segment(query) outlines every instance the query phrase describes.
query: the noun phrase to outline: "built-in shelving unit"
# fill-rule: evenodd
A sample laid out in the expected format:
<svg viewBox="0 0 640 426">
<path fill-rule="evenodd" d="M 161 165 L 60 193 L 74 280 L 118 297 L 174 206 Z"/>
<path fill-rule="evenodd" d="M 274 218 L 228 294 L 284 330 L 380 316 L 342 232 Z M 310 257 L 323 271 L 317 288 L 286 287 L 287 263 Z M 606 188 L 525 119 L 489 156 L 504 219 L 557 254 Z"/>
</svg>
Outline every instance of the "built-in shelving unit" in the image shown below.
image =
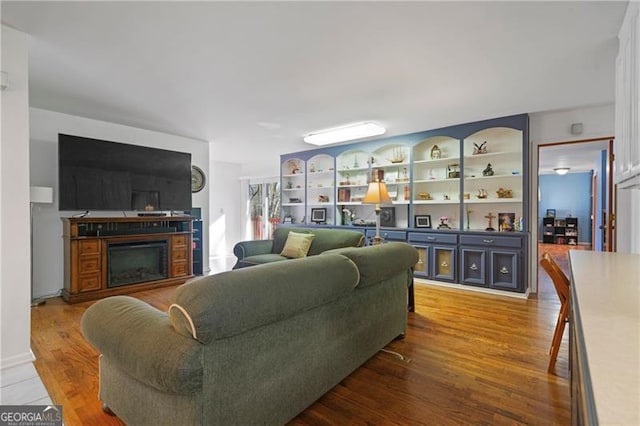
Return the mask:
<svg viewBox="0 0 640 426">
<path fill-rule="evenodd" d="M 382 170 L 392 202 L 383 206 L 384 217 L 388 219 L 386 234 L 398 237 L 397 230 L 404 230 L 405 239 L 419 248 L 425 268 L 431 262 L 431 269 L 422 275 L 430 279 L 514 291 L 525 291 L 527 238 L 529 229 L 528 210 L 528 116 L 518 115 L 398 136 L 295 153 L 281 156 L 283 222 L 312 225 L 313 209 L 326 208 L 326 226 L 352 227 L 356 229 L 372 225 L 375 219 L 374 206 L 362 203 L 373 170 Z M 439 233 L 453 234 L 445 241 L 446 247 L 431 246 L 431 240 L 421 240 L 421 235 Z M 483 233 L 501 236 L 482 239 Z"/>
</svg>

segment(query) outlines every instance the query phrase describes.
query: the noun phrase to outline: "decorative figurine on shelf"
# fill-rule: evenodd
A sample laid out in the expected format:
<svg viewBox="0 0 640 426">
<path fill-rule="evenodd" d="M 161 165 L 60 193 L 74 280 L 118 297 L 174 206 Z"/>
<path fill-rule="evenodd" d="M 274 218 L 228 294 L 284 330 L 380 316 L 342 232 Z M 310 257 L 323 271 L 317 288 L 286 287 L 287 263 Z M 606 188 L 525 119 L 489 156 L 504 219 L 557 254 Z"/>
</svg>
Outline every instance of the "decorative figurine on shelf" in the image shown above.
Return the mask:
<svg viewBox="0 0 640 426">
<path fill-rule="evenodd" d="M 434 145 L 431 150 L 430 152 L 430 156 L 432 160 L 436 160 L 441 158 L 441 153 L 442 155 L 440 148 L 436 145 Z"/>
<path fill-rule="evenodd" d="M 499 188 L 496 192 L 497 192 L 498 198 L 513 198 L 513 191 L 510 189 Z"/>
<path fill-rule="evenodd" d="M 357 154 L 355 154 L 354 165 L 353 163 L 353 168 L 357 168 L 361 167 L 359 165 L 358 158 Z"/>
<path fill-rule="evenodd" d="M 482 189 L 478 189 L 478 193 L 476 195 L 477 198 L 480 199 L 486 199 L 488 196 L 488 194 L 486 190 L 481 188 Z"/>
<path fill-rule="evenodd" d="M 293 183 L 290 181 L 288 181 L 286 185 L 286 188 L 289 189 L 293 189 Z"/>
<path fill-rule="evenodd" d="M 450 200 L 450 198 L 448 194 L 447 193 L 443 193 L 443 200 L 448 200 L 446 201 Z"/>
<path fill-rule="evenodd" d="M 431 200 L 433 199 L 429 193 L 427 192 L 420 192 L 418 195 L 421 200 Z"/>
<path fill-rule="evenodd" d="M 325 195 L 319 195 L 318 198 L 318 202 L 323 203 L 328 203 L 329 201 L 329 197 Z"/>
<path fill-rule="evenodd" d="M 450 229 L 449 225 L 448 224 L 448 217 L 444 216 L 442 217 L 440 217 L 440 224 L 438 225 L 438 229 Z"/>
<path fill-rule="evenodd" d="M 296 160 L 291 159 L 287 161 L 287 165 L 289 168 L 290 174 L 297 174 L 301 173 L 300 168 Z"/>
<path fill-rule="evenodd" d="M 487 220 L 488 218 L 488 227 L 484 230 L 489 231 L 495 231 L 495 230 L 492 226 L 492 220 L 497 217 L 491 213 L 487 214 L 489 215 L 484 216 Z"/>
<path fill-rule="evenodd" d="M 483 143 L 479 145 L 475 143 L 473 143 L 474 146 L 473 155 L 484 154 L 488 153 L 487 152 L 487 146 L 486 148 L 487 141 L 484 141 Z"/>
<path fill-rule="evenodd" d="M 315 173 L 316 171 L 314 163 L 311 163 L 310 165 L 309 172 L 311 173 Z"/>
<path fill-rule="evenodd" d="M 405 158 L 405 154 L 401 147 L 397 147 L 393 149 L 392 158 L 389 159 L 390 162 L 394 164 L 404 162 Z"/>
<path fill-rule="evenodd" d="M 343 208 L 342 212 L 343 220 L 343 224 L 346 225 L 352 225 L 354 220 L 355 220 L 355 212 L 349 209 L 345 208 Z"/>
<path fill-rule="evenodd" d="M 491 163 L 488 163 L 487 167 L 482 171 L 483 176 L 493 176 L 494 174 Z"/>
</svg>

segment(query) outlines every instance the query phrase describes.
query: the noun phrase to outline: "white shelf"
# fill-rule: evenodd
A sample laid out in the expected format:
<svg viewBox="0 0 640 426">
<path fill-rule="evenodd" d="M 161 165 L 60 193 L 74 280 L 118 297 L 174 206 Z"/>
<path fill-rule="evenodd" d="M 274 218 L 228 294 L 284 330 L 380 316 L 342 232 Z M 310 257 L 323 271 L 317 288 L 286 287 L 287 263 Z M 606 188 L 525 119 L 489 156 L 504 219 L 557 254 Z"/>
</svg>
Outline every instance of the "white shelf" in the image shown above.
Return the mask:
<svg viewBox="0 0 640 426">
<path fill-rule="evenodd" d="M 460 178 L 443 178 L 439 179 L 430 179 L 414 180 L 414 184 L 421 183 L 427 183 L 446 182 L 456 182 L 460 180 Z"/>
<path fill-rule="evenodd" d="M 498 203 L 502 204 L 505 203 L 522 203 L 522 198 L 487 198 L 485 199 L 474 199 L 464 200 L 465 205 L 466 204 L 477 204 Z"/>
<path fill-rule="evenodd" d="M 331 206 L 334 204 L 331 202 L 316 202 L 312 203 L 307 203 L 307 206 Z"/>
<path fill-rule="evenodd" d="M 483 176 L 469 177 L 465 177 L 465 180 L 487 180 L 493 179 L 514 178 L 520 178 L 523 176 L 520 174 L 502 174 L 504 175 Z"/>
<path fill-rule="evenodd" d="M 509 155 L 521 155 L 521 151 L 499 151 L 495 152 L 488 152 L 484 154 L 479 154 L 474 155 L 472 154 L 463 156 L 465 160 L 470 159 L 488 158 Z"/>
<path fill-rule="evenodd" d="M 281 189 L 284 191 L 282 192 L 300 191 L 305 189 L 301 187 L 302 188 L 285 188 Z"/>
<path fill-rule="evenodd" d="M 303 207 L 304 205 L 304 203 L 282 203 L 282 206 L 289 207 L 293 207 L 298 206 Z"/>
<path fill-rule="evenodd" d="M 408 167 L 411 164 L 408 162 L 403 161 L 403 162 L 396 163 L 376 164 L 372 165 L 372 169 L 379 168 L 392 168 L 406 166 Z"/>
<path fill-rule="evenodd" d="M 320 186 L 322 187 L 315 186 L 311 186 L 307 189 L 311 190 L 315 190 L 334 189 L 334 187 L 332 186 Z"/>
<path fill-rule="evenodd" d="M 345 173 L 363 171 L 368 171 L 369 169 L 368 165 L 367 167 L 348 168 L 341 168 L 337 170 L 340 173 Z"/>
<path fill-rule="evenodd" d="M 456 205 L 460 204 L 460 201 L 456 200 L 414 200 L 413 203 L 414 205 L 418 205 L 418 204 L 422 205 L 433 204 L 431 205 L 450 204 L 456 204 Z"/>
<path fill-rule="evenodd" d="M 334 170 L 333 169 L 331 170 L 323 171 L 309 172 L 308 174 L 309 176 L 320 175 L 326 175 L 333 174 Z"/>
<path fill-rule="evenodd" d="M 351 201 L 347 202 L 341 202 L 339 201 L 335 204 L 340 205 L 362 205 L 362 202 L 355 202 Z"/>
<path fill-rule="evenodd" d="M 336 187 L 341 188 L 355 188 L 364 187 L 368 187 L 368 185 L 366 184 L 362 185 L 339 185 Z"/>
<path fill-rule="evenodd" d="M 449 157 L 447 158 L 433 159 L 420 160 L 416 160 L 414 161 L 414 165 L 430 164 L 443 163 L 448 163 L 458 161 L 460 160 L 460 157 Z"/>
<path fill-rule="evenodd" d="M 283 174 L 282 177 L 285 178 L 299 177 L 303 177 L 304 175 L 304 173 L 298 173 L 294 174 Z"/>
</svg>

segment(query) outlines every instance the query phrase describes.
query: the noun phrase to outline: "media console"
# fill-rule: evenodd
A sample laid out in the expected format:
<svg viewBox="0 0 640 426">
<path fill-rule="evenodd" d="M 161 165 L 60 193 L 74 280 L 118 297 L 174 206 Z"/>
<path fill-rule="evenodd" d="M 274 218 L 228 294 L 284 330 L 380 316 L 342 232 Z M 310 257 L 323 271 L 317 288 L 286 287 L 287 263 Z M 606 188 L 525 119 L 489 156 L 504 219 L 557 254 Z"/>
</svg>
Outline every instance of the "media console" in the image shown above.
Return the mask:
<svg viewBox="0 0 640 426">
<path fill-rule="evenodd" d="M 90 218 L 62 218 L 63 226 L 64 258 L 64 286 L 62 296 L 67 303 L 74 303 L 127 293 L 183 283 L 194 276 L 192 266 L 193 218 L 189 216 L 174 216 L 168 217 Z"/>
</svg>

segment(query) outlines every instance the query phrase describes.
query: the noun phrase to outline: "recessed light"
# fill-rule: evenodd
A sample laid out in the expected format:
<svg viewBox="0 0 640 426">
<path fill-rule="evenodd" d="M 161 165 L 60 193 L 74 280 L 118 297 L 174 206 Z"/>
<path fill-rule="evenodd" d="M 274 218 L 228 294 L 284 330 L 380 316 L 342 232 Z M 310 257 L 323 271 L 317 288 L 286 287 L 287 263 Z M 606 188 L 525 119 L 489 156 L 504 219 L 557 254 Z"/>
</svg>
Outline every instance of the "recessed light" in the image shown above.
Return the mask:
<svg viewBox="0 0 640 426">
<path fill-rule="evenodd" d="M 367 137 L 380 135 L 386 132 L 385 128 L 373 122 L 365 122 L 343 127 L 312 133 L 304 137 L 304 142 L 320 146 L 363 138 Z"/>
<path fill-rule="evenodd" d="M 565 167 L 561 167 L 563 168 L 554 168 L 554 171 L 559 175 L 564 175 L 568 173 L 570 169 L 571 168 Z"/>
</svg>

